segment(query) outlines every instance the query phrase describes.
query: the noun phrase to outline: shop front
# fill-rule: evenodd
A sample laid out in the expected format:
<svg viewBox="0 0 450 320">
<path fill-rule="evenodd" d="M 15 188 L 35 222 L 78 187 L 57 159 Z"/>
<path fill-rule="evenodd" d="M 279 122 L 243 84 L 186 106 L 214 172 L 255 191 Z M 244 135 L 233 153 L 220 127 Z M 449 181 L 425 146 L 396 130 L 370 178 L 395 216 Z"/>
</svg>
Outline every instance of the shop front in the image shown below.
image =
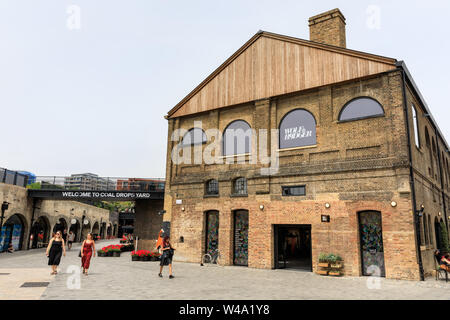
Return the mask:
<svg viewBox="0 0 450 320">
<path fill-rule="evenodd" d="M 292 269 L 309 271 L 313 271 L 312 264 L 311 228 L 311 225 L 274 225 L 274 246 L 275 252 L 274 257 L 275 269 Z"/>
</svg>

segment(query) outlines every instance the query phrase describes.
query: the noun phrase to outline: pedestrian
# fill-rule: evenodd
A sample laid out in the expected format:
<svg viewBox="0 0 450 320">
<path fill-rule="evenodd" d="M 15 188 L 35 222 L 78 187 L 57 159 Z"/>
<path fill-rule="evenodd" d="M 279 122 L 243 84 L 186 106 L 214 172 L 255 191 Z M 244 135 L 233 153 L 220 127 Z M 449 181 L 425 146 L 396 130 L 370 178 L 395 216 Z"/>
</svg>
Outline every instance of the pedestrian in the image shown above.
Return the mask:
<svg viewBox="0 0 450 320">
<path fill-rule="evenodd" d="M 10 242 L 8 246 L 7 252 L 9 253 L 13 253 L 15 251 L 11 242 Z"/>
<path fill-rule="evenodd" d="M 81 262 L 82 264 L 83 272 L 86 276 L 88 275 L 88 271 L 90 264 L 90 262 L 92 255 L 95 257 L 95 240 L 94 242 L 92 233 L 88 233 L 86 240 L 83 241 L 81 248 L 81 258 L 82 258 Z"/>
<path fill-rule="evenodd" d="M 168 265 L 169 267 L 169 279 L 175 278 L 172 274 L 172 258 L 175 250 L 172 246 L 170 242 L 170 238 L 169 236 L 165 236 L 163 240 L 162 247 L 162 254 L 161 258 L 160 267 L 159 277 L 162 277 L 162 273 L 163 267 Z"/>
<path fill-rule="evenodd" d="M 64 229 L 63 232 L 62 237 L 66 244 L 67 242 L 67 229 Z"/>
<path fill-rule="evenodd" d="M 52 269 L 51 275 L 56 275 L 57 273 L 57 268 L 60 262 L 62 253 L 65 257 L 66 253 L 64 240 L 62 237 L 61 231 L 57 231 L 54 236 L 50 241 L 46 250 L 46 254 L 49 258 L 48 265 L 50 265 Z"/>
<path fill-rule="evenodd" d="M 68 249 L 71 250 L 73 242 L 74 242 L 75 238 L 75 233 L 74 235 L 73 231 L 70 231 L 68 237 Z"/>
</svg>

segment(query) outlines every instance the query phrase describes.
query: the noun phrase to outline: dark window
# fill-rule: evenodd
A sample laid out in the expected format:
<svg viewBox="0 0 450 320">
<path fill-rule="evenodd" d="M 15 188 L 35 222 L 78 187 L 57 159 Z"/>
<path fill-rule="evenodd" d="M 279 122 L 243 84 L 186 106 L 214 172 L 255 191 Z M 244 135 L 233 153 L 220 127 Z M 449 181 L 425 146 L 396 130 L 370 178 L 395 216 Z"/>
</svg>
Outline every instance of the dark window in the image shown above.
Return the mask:
<svg viewBox="0 0 450 320">
<path fill-rule="evenodd" d="M 247 195 L 247 180 L 244 178 L 237 178 L 234 182 L 234 194 L 239 195 Z"/>
<path fill-rule="evenodd" d="M 305 196 L 306 194 L 306 187 L 304 186 L 290 186 L 286 187 L 282 187 L 282 195 L 285 196 Z"/>
<path fill-rule="evenodd" d="M 380 103 L 375 100 L 371 98 L 365 97 L 360 97 L 362 98 L 357 98 L 347 103 L 342 109 L 339 117 L 339 121 L 343 121 L 356 120 L 362 119 L 370 117 L 380 116 L 384 115 L 384 111 Z"/>
<path fill-rule="evenodd" d="M 252 131 L 248 123 L 242 120 L 236 120 L 228 125 L 224 133 L 223 140 L 223 156 L 235 155 L 248 154 L 251 150 L 251 143 Z"/>
<path fill-rule="evenodd" d="M 206 143 L 207 141 L 206 133 L 201 129 L 199 128 L 192 128 L 185 134 L 183 138 L 182 145 L 185 146 L 196 145 Z"/>
<path fill-rule="evenodd" d="M 217 195 L 219 190 L 218 189 L 218 181 L 213 179 L 214 180 L 209 180 L 206 185 L 206 194 L 209 195 Z"/>
<path fill-rule="evenodd" d="M 286 114 L 280 123 L 279 132 L 279 148 L 282 149 L 316 145 L 316 121 L 311 113 L 302 109 L 297 109 Z"/>
</svg>

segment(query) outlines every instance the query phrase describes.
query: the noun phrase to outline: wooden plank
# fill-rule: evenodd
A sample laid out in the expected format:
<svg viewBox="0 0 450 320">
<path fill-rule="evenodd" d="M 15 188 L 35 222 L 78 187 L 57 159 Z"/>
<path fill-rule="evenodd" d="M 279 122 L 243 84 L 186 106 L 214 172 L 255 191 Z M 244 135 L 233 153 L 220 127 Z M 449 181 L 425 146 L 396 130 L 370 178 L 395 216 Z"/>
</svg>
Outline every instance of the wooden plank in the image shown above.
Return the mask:
<svg viewBox="0 0 450 320">
<path fill-rule="evenodd" d="M 307 45 L 304 40 L 296 42 L 290 38 L 275 37 L 270 33 L 267 37 L 264 32 L 238 54 L 232 55 L 233 59 L 224 65 L 205 82 L 184 99 L 173 112 L 169 113 L 169 117 L 179 117 L 183 116 L 270 97 L 303 90 L 371 75 L 395 69 L 395 60 L 386 58 L 380 58 L 362 53 L 356 53 L 350 50 L 312 45 Z"/>
</svg>

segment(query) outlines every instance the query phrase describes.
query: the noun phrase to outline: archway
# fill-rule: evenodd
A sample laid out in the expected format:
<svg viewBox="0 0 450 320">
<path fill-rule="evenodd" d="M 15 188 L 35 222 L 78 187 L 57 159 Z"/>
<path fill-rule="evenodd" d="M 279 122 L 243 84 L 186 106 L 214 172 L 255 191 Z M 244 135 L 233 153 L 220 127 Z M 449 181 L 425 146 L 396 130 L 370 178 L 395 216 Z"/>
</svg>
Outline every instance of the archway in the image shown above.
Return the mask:
<svg viewBox="0 0 450 320">
<path fill-rule="evenodd" d="M 89 220 L 85 219 L 83 222 L 83 226 L 82 226 L 80 242 L 87 238 L 88 233 L 90 233 L 91 229 L 91 225 Z"/>
<path fill-rule="evenodd" d="M 10 243 L 12 243 L 14 250 L 22 250 L 23 246 L 24 239 L 24 235 L 26 230 L 26 221 L 24 217 L 20 214 L 15 214 L 10 217 L 2 227 L 0 238 L 0 253 L 8 249 Z"/>
<path fill-rule="evenodd" d="M 112 233 L 113 237 L 117 237 L 117 224 L 114 224 L 113 229 L 113 235 Z"/>
<path fill-rule="evenodd" d="M 65 229 L 66 231 L 68 226 L 66 220 L 63 218 L 59 218 L 57 222 L 54 226 L 53 229 L 53 233 L 60 231 L 62 234 Z"/>
<path fill-rule="evenodd" d="M 74 236 L 74 242 L 75 240 L 76 242 L 80 235 L 80 228 L 81 230 L 80 222 L 76 219 L 75 218 L 71 220 L 71 225 L 69 229 L 69 233 L 72 232 L 73 232 Z"/>
<path fill-rule="evenodd" d="M 100 233 L 100 238 L 103 239 L 105 238 L 106 224 L 106 222 L 104 222 L 101 224 Z"/>
<path fill-rule="evenodd" d="M 99 229 L 99 223 L 97 222 L 95 222 L 93 226 L 91 234 L 92 233 L 95 240 L 99 234 L 100 230 Z"/>
<path fill-rule="evenodd" d="M 31 249 L 44 247 L 48 242 L 50 237 L 50 223 L 47 217 L 45 216 L 40 216 L 34 223 L 32 227 L 31 232 L 32 239 L 30 239 L 31 243 Z"/>
<path fill-rule="evenodd" d="M 111 238 L 112 234 L 112 230 L 111 223 L 109 223 L 107 229 L 107 237 L 108 239 Z"/>
</svg>

